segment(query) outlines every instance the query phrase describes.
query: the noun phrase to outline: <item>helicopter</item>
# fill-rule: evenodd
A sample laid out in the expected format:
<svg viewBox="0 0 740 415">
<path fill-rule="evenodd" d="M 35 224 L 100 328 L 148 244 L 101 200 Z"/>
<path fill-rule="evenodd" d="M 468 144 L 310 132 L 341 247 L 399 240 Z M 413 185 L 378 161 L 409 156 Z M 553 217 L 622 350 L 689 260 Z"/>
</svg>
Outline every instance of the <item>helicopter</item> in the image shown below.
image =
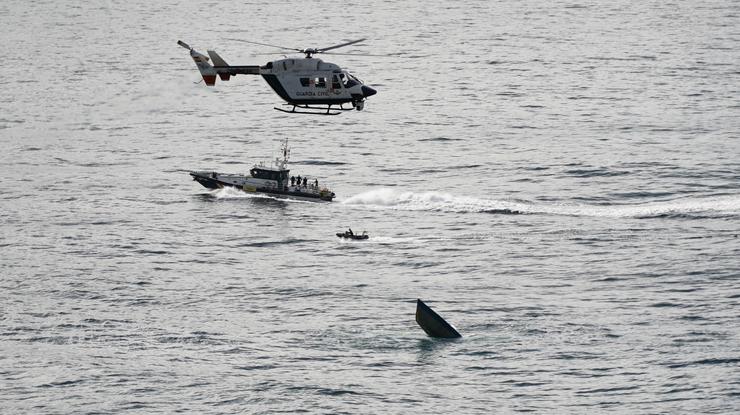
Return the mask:
<svg viewBox="0 0 740 415">
<path fill-rule="evenodd" d="M 260 45 L 279 48 L 284 50 L 303 53 L 306 57 L 287 58 L 271 61 L 264 65 L 245 65 L 231 66 L 213 50 L 207 50 L 208 56 L 201 54 L 179 39 L 177 44 L 189 50 L 190 55 L 198 68 L 206 85 L 215 86 L 217 76 L 226 82 L 233 76 L 242 74 L 251 75 L 261 75 L 272 89 L 284 100 L 291 109 L 274 107 L 274 109 L 288 113 L 338 115 L 343 111 L 362 110 L 366 99 L 378 92 L 374 89 L 365 85 L 360 79 L 335 64 L 312 57 L 314 55 L 361 42 L 366 39 L 360 39 L 322 48 L 290 48 L 243 40 L 238 41 Z M 345 104 L 351 105 L 348 109 Z"/>
</svg>

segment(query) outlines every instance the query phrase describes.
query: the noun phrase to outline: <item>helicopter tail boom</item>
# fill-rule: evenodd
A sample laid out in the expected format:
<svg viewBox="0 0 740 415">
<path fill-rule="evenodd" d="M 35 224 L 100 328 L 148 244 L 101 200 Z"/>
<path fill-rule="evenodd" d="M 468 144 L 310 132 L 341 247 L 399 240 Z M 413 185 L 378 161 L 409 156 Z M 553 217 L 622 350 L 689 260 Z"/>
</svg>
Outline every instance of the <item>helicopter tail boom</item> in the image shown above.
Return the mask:
<svg viewBox="0 0 740 415">
<path fill-rule="evenodd" d="M 211 86 L 215 86 L 217 74 L 223 81 L 228 81 L 230 77 L 239 74 L 245 74 L 260 75 L 260 67 L 257 65 L 231 66 L 213 50 L 208 50 L 207 52 L 210 58 L 196 51 L 188 45 L 181 41 L 177 41 L 179 45 L 189 50 L 191 57 L 195 63 L 206 85 Z M 214 64 L 209 63 L 210 59 Z"/>
</svg>

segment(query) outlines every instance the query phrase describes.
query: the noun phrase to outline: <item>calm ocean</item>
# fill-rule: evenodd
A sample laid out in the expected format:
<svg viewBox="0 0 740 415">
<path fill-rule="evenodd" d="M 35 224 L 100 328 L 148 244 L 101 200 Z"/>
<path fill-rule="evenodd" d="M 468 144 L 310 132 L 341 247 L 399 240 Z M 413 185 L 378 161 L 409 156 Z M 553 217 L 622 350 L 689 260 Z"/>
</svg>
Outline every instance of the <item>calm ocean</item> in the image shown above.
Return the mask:
<svg viewBox="0 0 740 415">
<path fill-rule="evenodd" d="M 0 6 L 3 64 L 0 70 L 0 408 L 0 413 L 420 413 L 736 413 L 740 411 L 740 6 L 737 1 L 632 2 L 628 1 L 295 2 L 109 1 L 94 2 L 5 0 Z M 230 65 L 263 64 L 282 55 L 260 55 L 274 50 L 228 39 L 240 39 L 302 48 L 328 46 L 364 36 L 367 41 L 338 51 L 392 56 L 318 56 L 352 71 L 379 93 L 366 101 L 365 110 L 332 117 L 289 115 L 271 109 L 282 102 L 259 77 L 241 75 L 207 88 L 179 39 L 202 51 L 213 47 Z M 291 173 L 318 177 L 338 195 L 333 203 L 288 201 L 223 190 L 210 192 L 189 178 L 189 169 L 247 173 L 253 163 L 274 159 L 284 138 L 291 140 Z M 416 298 L 421 298 L 463 333 L 456 341 L 429 339 L 414 320 Z M 348 227 L 371 234 L 367 242 L 345 242 L 334 235 Z"/>
</svg>

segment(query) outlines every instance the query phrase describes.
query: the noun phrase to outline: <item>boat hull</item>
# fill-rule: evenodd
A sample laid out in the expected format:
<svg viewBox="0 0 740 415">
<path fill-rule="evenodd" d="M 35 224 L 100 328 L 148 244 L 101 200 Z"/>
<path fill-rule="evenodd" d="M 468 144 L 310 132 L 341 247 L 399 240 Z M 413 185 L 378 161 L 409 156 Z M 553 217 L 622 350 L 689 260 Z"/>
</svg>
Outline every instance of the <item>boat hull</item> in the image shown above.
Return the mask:
<svg viewBox="0 0 740 415">
<path fill-rule="evenodd" d="M 345 233 L 336 233 L 337 237 L 344 238 L 344 239 L 361 240 L 365 240 L 369 238 L 369 235 L 365 234 L 357 235 L 349 235 Z"/>
</svg>

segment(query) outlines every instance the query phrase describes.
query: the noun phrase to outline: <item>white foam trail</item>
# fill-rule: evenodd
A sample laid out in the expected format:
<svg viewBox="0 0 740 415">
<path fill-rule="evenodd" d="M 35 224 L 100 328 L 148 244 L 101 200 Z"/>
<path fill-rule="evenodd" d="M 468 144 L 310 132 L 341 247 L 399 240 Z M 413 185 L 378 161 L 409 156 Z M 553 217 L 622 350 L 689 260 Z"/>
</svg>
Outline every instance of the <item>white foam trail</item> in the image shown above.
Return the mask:
<svg viewBox="0 0 740 415">
<path fill-rule="evenodd" d="M 218 189 L 208 192 L 213 196 L 218 199 L 242 198 L 246 198 L 252 196 L 242 191 L 232 187 L 223 187 Z"/>
<path fill-rule="evenodd" d="M 383 244 L 408 243 L 419 243 L 421 242 L 418 238 L 404 237 L 375 236 L 371 236 L 367 241 L 372 243 Z"/>
<path fill-rule="evenodd" d="M 740 215 L 740 195 L 736 196 L 728 196 L 678 199 L 669 201 L 651 202 L 639 204 L 619 205 L 548 205 L 532 206 L 532 211 L 526 213 L 544 213 L 560 215 L 606 217 L 621 217 L 644 218 L 663 216 L 702 215 L 714 216 L 727 215 Z"/>
<path fill-rule="evenodd" d="M 515 213 L 548 214 L 576 216 L 611 217 L 645 217 L 704 214 L 711 215 L 740 215 L 740 195 L 678 199 L 670 201 L 625 205 L 548 204 L 537 204 L 507 201 L 488 200 L 439 192 L 411 192 L 388 188 L 380 188 L 361 193 L 343 201 L 343 205 L 362 206 L 373 209 L 386 209 L 416 211 L 434 211 L 460 213 Z"/>
<path fill-rule="evenodd" d="M 388 208 L 402 210 L 441 211 L 462 213 L 467 212 L 508 211 L 514 211 L 527 208 L 527 205 L 518 203 L 486 200 L 462 196 L 455 196 L 447 193 L 437 192 L 424 192 L 418 193 L 387 188 L 382 188 L 358 194 L 347 199 L 341 203 L 348 205 L 362 205 L 377 208 Z"/>
<path fill-rule="evenodd" d="M 371 244 L 395 244 L 404 243 L 408 244 L 421 243 L 420 238 L 402 237 L 376 236 L 370 235 L 369 239 L 362 241 L 357 241 Z"/>
<path fill-rule="evenodd" d="M 209 192 L 212 196 L 218 199 L 230 199 L 253 198 L 272 198 L 268 195 L 253 193 L 248 193 L 233 187 L 224 187 Z"/>
<path fill-rule="evenodd" d="M 242 199 L 246 198 L 259 199 L 269 199 L 293 203 L 305 203 L 309 204 L 318 203 L 315 201 L 295 199 L 288 197 L 278 197 L 267 194 L 259 193 L 245 192 L 234 187 L 225 187 L 217 189 L 208 192 L 217 199 L 223 199 L 227 200 L 232 199 Z"/>
</svg>

